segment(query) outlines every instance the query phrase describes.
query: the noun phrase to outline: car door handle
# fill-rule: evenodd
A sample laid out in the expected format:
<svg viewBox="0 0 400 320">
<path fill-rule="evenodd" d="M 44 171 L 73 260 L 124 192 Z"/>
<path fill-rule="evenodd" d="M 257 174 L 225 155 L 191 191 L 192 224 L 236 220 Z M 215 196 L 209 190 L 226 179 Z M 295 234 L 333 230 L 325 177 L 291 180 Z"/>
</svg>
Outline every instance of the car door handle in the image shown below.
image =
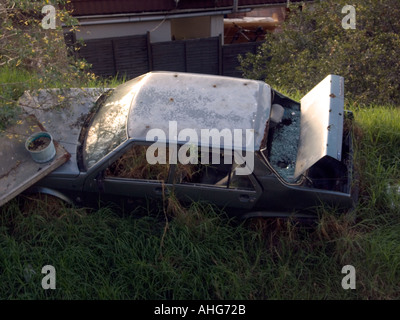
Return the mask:
<svg viewBox="0 0 400 320">
<path fill-rule="evenodd" d="M 95 179 L 97 186 L 99 192 L 101 193 L 105 191 L 104 188 L 104 176 L 103 172 L 99 172 L 96 177 Z"/>
<path fill-rule="evenodd" d="M 244 202 L 249 202 L 250 198 L 249 195 L 245 194 L 241 194 L 240 196 L 239 194 L 239 201 Z"/>
<path fill-rule="evenodd" d="M 154 190 L 156 194 L 161 195 L 163 194 L 163 190 L 164 192 L 165 195 L 167 195 L 169 194 L 169 190 L 166 188 L 158 187 L 157 186 Z"/>
</svg>

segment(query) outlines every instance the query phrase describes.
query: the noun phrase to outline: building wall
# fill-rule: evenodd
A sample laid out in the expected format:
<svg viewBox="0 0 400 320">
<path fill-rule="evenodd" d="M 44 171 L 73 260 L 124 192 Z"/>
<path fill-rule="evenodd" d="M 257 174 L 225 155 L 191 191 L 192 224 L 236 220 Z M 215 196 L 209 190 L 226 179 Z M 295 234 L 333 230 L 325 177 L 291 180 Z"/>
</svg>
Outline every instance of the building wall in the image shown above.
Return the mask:
<svg viewBox="0 0 400 320">
<path fill-rule="evenodd" d="M 200 16 L 198 17 L 177 18 L 171 20 L 171 31 L 172 39 L 177 40 L 184 40 L 198 38 L 205 38 L 210 37 L 211 31 L 211 16 Z"/>
<path fill-rule="evenodd" d="M 215 37 L 221 35 L 223 36 L 224 30 L 224 16 L 222 15 L 217 15 L 215 16 L 211 16 L 210 27 L 210 35 L 211 37 Z"/>
<path fill-rule="evenodd" d="M 128 18 L 110 18 L 83 20 L 81 22 L 82 24 L 76 34 L 76 39 L 87 40 L 107 38 L 120 37 L 139 35 L 144 35 L 150 32 L 150 40 L 152 43 L 175 40 L 179 40 L 203 38 L 218 36 L 223 33 L 224 24 L 223 23 L 223 15 L 217 15 L 215 16 L 203 16 L 168 19 L 160 19 L 151 21 L 125 22 Z M 120 21 L 120 23 L 106 23 L 112 21 Z M 89 22 L 91 25 L 85 25 L 85 22 Z M 92 24 L 95 22 L 100 24 Z"/>
<path fill-rule="evenodd" d="M 151 42 L 171 41 L 171 20 L 156 20 L 154 21 L 117 23 L 109 24 L 81 25 L 76 33 L 76 39 L 88 40 L 97 39 L 119 37 L 138 35 L 143 35 L 150 31 Z M 106 22 L 108 19 L 104 19 Z M 117 18 L 112 20 L 118 20 Z"/>
<path fill-rule="evenodd" d="M 172 39 L 179 40 L 193 39 L 200 38 L 215 37 L 223 34 L 224 23 L 223 20 L 224 19 L 223 15 L 217 15 L 213 16 L 204 16 L 183 18 L 171 19 L 171 31 Z"/>
</svg>

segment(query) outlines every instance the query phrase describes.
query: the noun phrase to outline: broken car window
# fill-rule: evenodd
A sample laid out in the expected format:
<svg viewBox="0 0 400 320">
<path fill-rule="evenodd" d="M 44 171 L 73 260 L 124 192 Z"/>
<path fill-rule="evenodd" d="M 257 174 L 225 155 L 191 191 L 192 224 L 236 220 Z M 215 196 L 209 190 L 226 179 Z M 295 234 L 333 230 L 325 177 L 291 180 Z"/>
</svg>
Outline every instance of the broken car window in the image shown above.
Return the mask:
<svg viewBox="0 0 400 320">
<path fill-rule="evenodd" d="M 107 168 L 105 172 L 105 177 L 111 177 L 135 179 L 156 180 L 163 181 L 167 181 L 169 170 L 169 164 L 149 164 L 146 158 L 146 152 L 149 146 L 141 145 L 133 145 L 129 150 Z"/>
<path fill-rule="evenodd" d="M 175 173 L 175 183 L 184 184 L 200 184 L 206 186 L 234 189 L 255 190 L 254 186 L 248 175 L 236 175 L 236 169 L 240 167 L 236 163 L 230 164 L 224 163 L 224 155 L 222 152 L 219 154 L 220 158 L 219 164 L 212 163 L 212 153 L 209 154 L 209 164 L 202 164 L 200 160 L 198 164 L 184 164 L 178 163 Z M 199 159 L 201 158 L 199 152 Z"/>
<path fill-rule="evenodd" d="M 267 143 L 264 149 L 260 150 L 267 159 L 276 172 L 280 176 L 287 182 L 293 182 L 293 178 L 296 165 L 296 161 L 300 134 L 300 105 L 288 99 L 283 98 L 277 94 L 274 99 L 273 106 L 276 106 L 276 117 L 271 119 L 269 126 L 269 131 L 267 137 Z"/>
</svg>

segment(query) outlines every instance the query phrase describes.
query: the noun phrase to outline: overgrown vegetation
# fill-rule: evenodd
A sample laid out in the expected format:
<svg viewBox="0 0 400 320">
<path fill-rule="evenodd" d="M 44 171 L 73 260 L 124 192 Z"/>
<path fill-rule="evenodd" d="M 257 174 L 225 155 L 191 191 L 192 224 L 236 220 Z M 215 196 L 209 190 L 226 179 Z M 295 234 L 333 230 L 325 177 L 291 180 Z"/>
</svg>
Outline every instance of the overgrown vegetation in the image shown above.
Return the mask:
<svg viewBox="0 0 400 320">
<path fill-rule="evenodd" d="M 46 29 L 42 27 L 42 19 L 46 16 L 42 12 L 42 8 L 50 3 L 44 0 L 34 1 L 20 0 L 16 1 L 6 0 L 0 0 L 0 125 L 0 130 L 2 130 L 13 121 L 20 111 L 16 106 L 16 101 L 26 89 L 52 88 L 56 87 L 61 88 L 78 87 L 96 82 L 96 76 L 88 70 L 90 66 L 84 60 L 76 60 L 72 55 L 68 56 L 62 29 L 62 23 L 73 30 L 77 28 L 77 22 L 63 6 L 69 1 L 63 0 L 58 0 L 51 3 L 57 7 L 55 29 Z"/>
<path fill-rule="evenodd" d="M 400 103 L 400 85 L 398 79 L 400 72 L 400 62 L 398 58 L 400 54 L 400 5 L 398 0 L 379 1 L 375 0 L 356 0 L 349 3 L 345 0 L 323 0 L 304 5 L 302 12 L 298 10 L 296 5 L 292 6 L 289 18 L 282 27 L 282 32 L 269 35 L 257 54 L 249 54 L 242 58 L 242 70 L 247 78 L 261 79 L 274 86 L 281 86 L 288 89 L 295 88 L 305 93 L 329 74 L 337 74 L 344 77 L 346 94 L 347 99 L 355 101 L 360 104 L 386 104 L 395 105 Z M 342 29 L 342 21 L 346 15 L 342 13 L 342 8 L 349 4 L 353 5 L 356 11 L 356 29 Z"/>
<path fill-rule="evenodd" d="M 107 168 L 105 175 L 108 176 L 124 178 L 142 179 L 155 180 L 161 180 L 166 181 L 168 177 L 169 165 L 158 164 L 150 165 L 147 161 L 146 156 L 147 146 L 135 145 L 133 147 Z M 168 155 L 168 150 L 166 152 Z"/>
</svg>

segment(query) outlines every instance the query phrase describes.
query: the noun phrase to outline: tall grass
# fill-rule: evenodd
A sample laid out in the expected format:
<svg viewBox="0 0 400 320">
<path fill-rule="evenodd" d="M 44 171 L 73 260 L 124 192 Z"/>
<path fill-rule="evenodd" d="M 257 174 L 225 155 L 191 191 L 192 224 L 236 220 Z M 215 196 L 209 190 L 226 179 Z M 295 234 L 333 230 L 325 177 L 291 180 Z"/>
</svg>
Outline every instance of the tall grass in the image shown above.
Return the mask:
<svg viewBox="0 0 400 320">
<path fill-rule="evenodd" d="M 400 109 L 381 106 L 365 108 L 348 105 L 355 115 L 355 157 L 360 179 L 360 202 L 353 212 L 342 214 L 326 207 L 319 207 L 319 219 L 314 227 L 280 219 L 252 220 L 242 222 L 230 219 L 223 211 L 209 204 L 198 202 L 183 208 L 172 195 L 156 210 L 152 202 L 129 213 L 106 207 L 97 211 L 69 208 L 47 197 L 36 199 L 19 196 L 0 208 L 0 299 L 398 299 L 400 278 L 400 195 L 395 191 L 400 182 Z M 56 268 L 56 290 L 44 290 L 41 285 L 41 267 L 50 264 Z M 356 272 L 356 290 L 344 290 L 340 284 L 344 275 L 341 271 L 344 265 L 354 265 Z"/>
</svg>

